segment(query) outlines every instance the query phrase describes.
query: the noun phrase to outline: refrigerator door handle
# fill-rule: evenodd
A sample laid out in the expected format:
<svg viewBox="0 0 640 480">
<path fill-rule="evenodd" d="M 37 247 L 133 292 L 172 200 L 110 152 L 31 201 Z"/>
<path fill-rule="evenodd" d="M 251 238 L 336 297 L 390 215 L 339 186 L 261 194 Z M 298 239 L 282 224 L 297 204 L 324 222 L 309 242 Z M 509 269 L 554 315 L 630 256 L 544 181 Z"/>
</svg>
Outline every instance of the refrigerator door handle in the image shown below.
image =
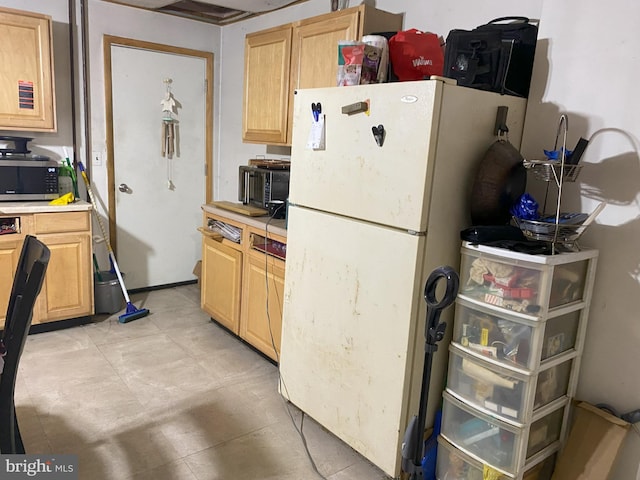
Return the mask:
<svg viewBox="0 0 640 480">
<path fill-rule="evenodd" d="M 358 102 L 351 104 L 342 106 L 341 109 L 342 114 L 349 115 L 366 112 L 369 110 L 369 105 L 367 101 Z"/>
</svg>

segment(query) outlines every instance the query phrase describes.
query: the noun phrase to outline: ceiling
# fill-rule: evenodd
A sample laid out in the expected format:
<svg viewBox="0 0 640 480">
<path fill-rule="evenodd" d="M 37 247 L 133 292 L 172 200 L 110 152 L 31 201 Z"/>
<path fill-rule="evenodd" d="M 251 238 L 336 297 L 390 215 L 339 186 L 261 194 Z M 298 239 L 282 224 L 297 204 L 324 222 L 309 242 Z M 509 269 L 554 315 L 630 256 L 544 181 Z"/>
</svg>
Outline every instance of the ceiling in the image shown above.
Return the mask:
<svg viewBox="0 0 640 480">
<path fill-rule="evenodd" d="M 203 21 L 219 25 L 224 25 L 243 20 L 267 12 L 275 10 L 307 0 L 182 0 L 178 1 L 174 0 L 106 0 L 115 3 L 142 8 Z"/>
</svg>

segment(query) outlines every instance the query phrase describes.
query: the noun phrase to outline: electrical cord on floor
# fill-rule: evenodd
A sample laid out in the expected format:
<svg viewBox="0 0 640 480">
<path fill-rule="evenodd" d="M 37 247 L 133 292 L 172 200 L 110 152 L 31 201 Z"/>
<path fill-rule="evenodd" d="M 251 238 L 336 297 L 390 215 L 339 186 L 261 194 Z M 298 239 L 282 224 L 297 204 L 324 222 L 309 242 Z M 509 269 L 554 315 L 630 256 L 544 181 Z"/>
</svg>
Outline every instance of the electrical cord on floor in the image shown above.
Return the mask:
<svg viewBox="0 0 640 480">
<path fill-rule="evenodd" d="M 269 282 L 268 259 L 268 254 L 266 251 L 266 244 L 268 237 L 268 228 L 271 221 L 280 208 L 284 208 L 284 204 L 275 210 L 273 214 L 265 224 L 265 275 L 266 297 L 266 313 L 271 343 L 275 353 L 278 371 L 278 381 L 280 385 L 281 397 L 285 408 L 294 428 L 298 434 L 310 463 L 317 476 L 324 480 L 328 479 L 320 473 L 309 449 L 306 438 L 303 432 L 305 413 L 301 411 L 301 418 L 300 427 L 297 426 L 295 419 L 291 411 L 289 401 L 289 394 L 280 370 L 280 360 L 278 351 L 276 347 L 272 327 L 269 304 Z"/>
</svg>

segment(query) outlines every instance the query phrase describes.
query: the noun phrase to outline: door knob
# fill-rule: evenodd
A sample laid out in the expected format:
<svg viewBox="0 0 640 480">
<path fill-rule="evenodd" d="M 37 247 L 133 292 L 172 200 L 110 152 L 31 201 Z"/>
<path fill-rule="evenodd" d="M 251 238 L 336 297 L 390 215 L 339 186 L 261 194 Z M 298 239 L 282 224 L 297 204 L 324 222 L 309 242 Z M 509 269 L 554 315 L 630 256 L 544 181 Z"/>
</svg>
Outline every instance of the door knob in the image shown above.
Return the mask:
<svg viewBox="0 0 640 480">
<path fill-rule="evenodd" d="M 121 183 L 118 188 L 120 192 L 126 193 L 130 193 L 131 191 L 131 189 L 125 183 Z"/>
</svg>

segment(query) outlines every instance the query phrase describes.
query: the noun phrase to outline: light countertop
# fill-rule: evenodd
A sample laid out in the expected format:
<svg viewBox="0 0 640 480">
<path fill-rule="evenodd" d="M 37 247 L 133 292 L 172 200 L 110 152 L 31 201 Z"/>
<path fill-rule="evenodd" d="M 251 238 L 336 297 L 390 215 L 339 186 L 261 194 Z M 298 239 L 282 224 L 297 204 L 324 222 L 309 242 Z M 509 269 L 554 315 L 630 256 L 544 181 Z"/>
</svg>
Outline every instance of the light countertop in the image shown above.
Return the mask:
<svg viewBox="0 0 640 480">
<path fill-rule="evenodd" d="M 12 215 L 38 213 L 68 212 L 77 211 L 84 211 L 91 210 L 92 204 L 84 201 L 77 201 L 67 205 L 50 205 L 48 201 L 24 201 L 22 202 L 0 202 L 0 215 Z"/>
<path fill-rule="evenodd" d="M 202 209 L 207 212 L 225 217 L 230 219 L 262 230 L 266 227 L 269 232 L 285 237 L 287 236 L 286 223 L 285 219 L 272 219 L 268 215 L 264 216 L 254 217 L 240 214 L 211 205 L 205 204 L 202 205 Z"/>
</svg>

